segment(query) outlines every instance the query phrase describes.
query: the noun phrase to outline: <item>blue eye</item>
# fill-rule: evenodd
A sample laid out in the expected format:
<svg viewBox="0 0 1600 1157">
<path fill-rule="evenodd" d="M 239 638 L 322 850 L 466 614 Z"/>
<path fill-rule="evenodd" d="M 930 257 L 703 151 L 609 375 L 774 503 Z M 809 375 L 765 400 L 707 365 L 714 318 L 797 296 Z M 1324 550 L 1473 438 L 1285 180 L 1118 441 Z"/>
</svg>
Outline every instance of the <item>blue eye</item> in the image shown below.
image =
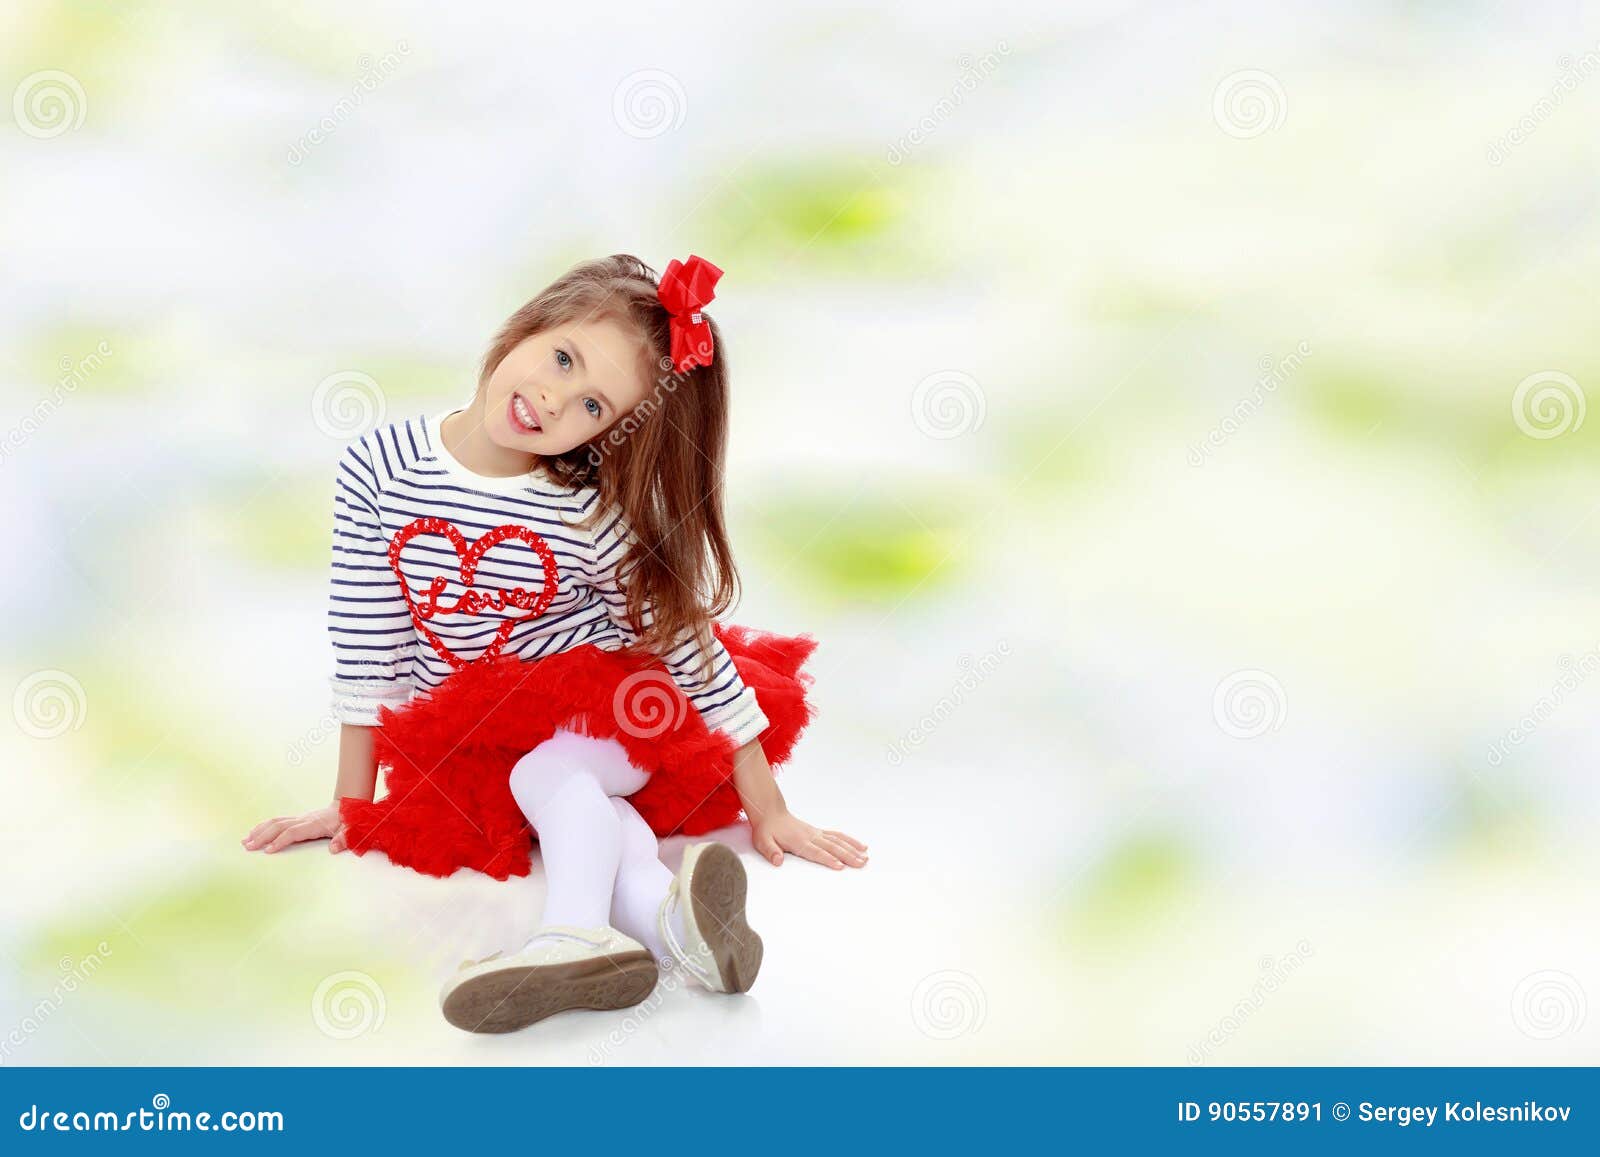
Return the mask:
<svg viewBox="0 0 1600 1157">
<path fill-rule="evenodd" d="M 593 398 L 586 398 L 584 401 L 585 406 L 593 416 L 597 417 L 601 416 L 603 409 L 600 403 Z"/>
<path fill-rule="evenodd" d="M 555 352 L 558 363 L 563 369 L 571 368 L 572 360 L 566 351 L 558 348 Z"/>
</svg>

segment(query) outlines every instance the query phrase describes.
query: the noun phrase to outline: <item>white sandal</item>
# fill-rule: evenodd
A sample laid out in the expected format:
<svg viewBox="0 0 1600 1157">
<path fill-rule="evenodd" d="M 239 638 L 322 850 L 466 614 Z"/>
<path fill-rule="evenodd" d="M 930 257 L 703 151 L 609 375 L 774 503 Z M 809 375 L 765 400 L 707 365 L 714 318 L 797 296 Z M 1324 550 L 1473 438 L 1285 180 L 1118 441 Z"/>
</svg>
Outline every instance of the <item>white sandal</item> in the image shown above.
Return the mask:
<svg viewBox="0 0 1600 1157">
<path fill-rule="evenodd" d="M 658 928 L 674 959 L 710 990 L 733 993 L 747 991 L 754 983 L 763 959 L 764 943 L 746 922 L 747 877 L 740 858 L 728 845 L 708 841 L 687 847 L 680 870 L 658 909 Z M 681 910 L 687 943 L 679 943 L 670 918 L 672 912 Z"/>
<path fill-rule="evenodd" d="M 541 929 L 523 950 L 507 957 L 498 952 L 481 960 L 465 962 L 440 991 L 442 1013 L 450 1024 L 470 1032 L 501 1033 L 523 1028 L 556 1013 L 574 1008 L 608 1010 L 634 1006 L 647 998 L 657 982 L 658 969 L 650 953 L 639 942 L 610 927 L 587 928 L 559 925 Z"/>
</svg>

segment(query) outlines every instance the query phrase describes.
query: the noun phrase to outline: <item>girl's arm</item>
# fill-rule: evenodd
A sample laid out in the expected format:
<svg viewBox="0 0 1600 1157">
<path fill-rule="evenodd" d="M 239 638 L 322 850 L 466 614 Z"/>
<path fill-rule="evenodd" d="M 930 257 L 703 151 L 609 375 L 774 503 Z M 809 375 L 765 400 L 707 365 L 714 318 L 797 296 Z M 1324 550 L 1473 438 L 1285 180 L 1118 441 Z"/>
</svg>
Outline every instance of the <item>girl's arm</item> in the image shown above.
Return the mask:
<svg viewBox="0 0 1600 1157">
<path fill-rule="evenodd" d="M 409 671 L 414 643 L 406 599 L 386 560 L 388 545 L 379 514 L 379 476 L 367 438 L 347 446 L 336 472 L 328 627 L 334 649 L 333 718 L 341 723 L 337 774 L 332 803 L 297 816 L 277 817 L 257 825 L 241 842 L 246 849 L 274 852 L 297 842 L 331 837 L 330 852 L 345 850 L 338 800 L 346 797 L 373 800 L 378 769 L 374 752 L 374 728 L 380 706 L 398 706 L 410 697 Z"/>
<path fill-rule="evenodd" d="M 246 849 L 275 852 L 295 843 L 331 837 L 328 851 L 336 854 L 347 847 L 339 811 L 339 801 L 346 796 L 370 801 L 374 797 L 378 765 L 374 751 L 374 732 L 372 727 L 347 723 L 341 725 L 337 776 L 332 803 L 295 817 L 277 817 L 257 825 L 241 842 Z"/>
<path fill-rule="evenodd" d="M 865 866 L 867 845 L 840 831 L 819 829 L 790 813 L 758 740 L 751 740 L 735 752 L 734 782 L 751 825 L 754 848 L 775 865 L 781 864 L 785 850 L 837 870 L 847 866 L 860 867 Z"/>
<path fill-rule="evenodd" d="M 334 794 L 334 803 L 345 797 L 353 797 L 370 802 L 374 798 L 377 774 L 377 762 L 374 750 L 374 728 L 345 722 L 340 731 L 338 769 Z"/>
</svg>

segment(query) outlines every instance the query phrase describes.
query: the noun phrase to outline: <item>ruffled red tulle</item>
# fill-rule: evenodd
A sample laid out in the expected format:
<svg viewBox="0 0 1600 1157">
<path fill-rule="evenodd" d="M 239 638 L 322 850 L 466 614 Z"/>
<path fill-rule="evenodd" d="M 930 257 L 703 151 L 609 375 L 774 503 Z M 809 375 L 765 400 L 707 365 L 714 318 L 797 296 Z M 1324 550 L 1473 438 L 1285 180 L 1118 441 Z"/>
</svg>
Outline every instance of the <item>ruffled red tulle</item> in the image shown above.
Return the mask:
<svg viewBox="0 0 1600 1157">
<path fill-rule="evenodd" d="M 501 880 L 530 873 L 533 831 L 511 795 L 508 776 L 516 760 L 563 728 L 620 742 L 634 765 L 651 773 L 646 786 L 628 798 L 658 835 L 699 834 L 738 822 L 742 807 L 732 780 L 734 743 L 723 731 L 712 731 L 657 659 L 626 656 L 588 644 L 527 663 L 511 657 L 474 664 L 450 675 L 435 691 L 396 710 L 381 708 L 375 746 L 388 794 L 375 802 L 346 797 L 340 805 L 349 847 L 358 854 L 377 848 L 393 862 L 429 875 L 446 876 L 465 866 Z M 759 738 L 770 766 L 785 764 L 815 710 L 805 696 L 813 677 L 799 670 L 818 644 L 811 636 L 783 636 L 720 622 L 712 628 L 771 724 Z"/>
</svg>

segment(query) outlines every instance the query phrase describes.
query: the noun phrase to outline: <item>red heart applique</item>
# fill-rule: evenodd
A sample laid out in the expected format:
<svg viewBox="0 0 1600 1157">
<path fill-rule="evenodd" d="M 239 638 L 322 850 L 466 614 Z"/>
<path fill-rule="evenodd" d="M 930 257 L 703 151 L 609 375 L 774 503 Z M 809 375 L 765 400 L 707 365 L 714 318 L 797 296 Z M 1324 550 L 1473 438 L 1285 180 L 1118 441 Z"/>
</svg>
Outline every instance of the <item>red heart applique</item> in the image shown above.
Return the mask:
<svg viewBox="0 0 1600 1157">
<path fill-rule="evenodd" d="M 514 627 L 542 614 L 556 595 L 559 577 L 554 556 L 545 540 L 527 527 L 514 524 L 498 525 L 470 545 L 459 529 L 445 519 L 429 517 L 414 520 L 393 536 L 388 553 L 389 564 L 398 578 L 414 624 L 442 658 L 455 670 L 498 657 Z M 458 555 L 461 584 L 469 588 L 455 605 L 442 606 L 439 601 L 448 583 L 442 575 L 432 579 L 425 602 L 416 602 L 399 563 L 401 551 L 415 536 L 434 533 L 449 539 Z M 544 585 L 537 597 L 520 587 L 485 595 L 473 588 L 476 569 L 487 552 L 495 546 L 510 539 L 522 541 L 540 557 L 544 575 Z M 484 610 L 504 611 L 509 606 L 528 609 L 529 614 L 504 621 L 483 653 L 476 660 L 465 660 L 451 652 L 424 621 L 437 613 L 481 614 Z"/>
</svg>

